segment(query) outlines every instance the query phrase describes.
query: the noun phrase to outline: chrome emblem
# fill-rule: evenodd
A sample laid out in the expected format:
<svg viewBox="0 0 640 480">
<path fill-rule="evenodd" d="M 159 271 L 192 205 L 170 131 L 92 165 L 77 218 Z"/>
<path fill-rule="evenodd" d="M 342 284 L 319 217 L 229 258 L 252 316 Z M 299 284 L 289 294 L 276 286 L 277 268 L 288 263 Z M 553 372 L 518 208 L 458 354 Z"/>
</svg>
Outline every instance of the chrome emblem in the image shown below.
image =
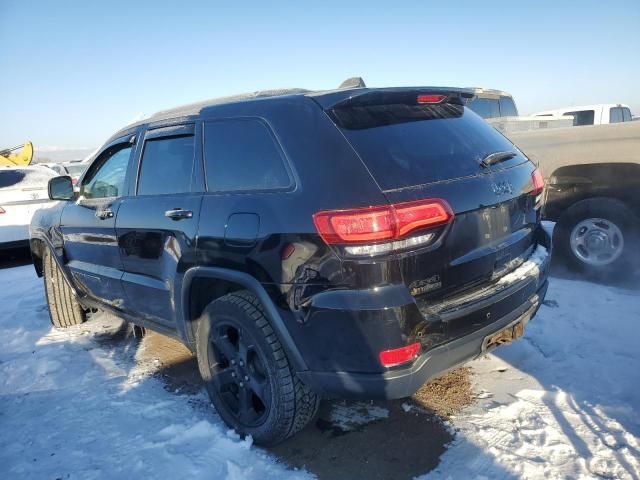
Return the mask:
<svg viewBox="0 0 640 480">
<path fill-rule="evenodd" d="M 492 182 L 492 190 L 495 194 L 499 196 L 507 194 L 513 194 L 513 188 L 512 184 L 508 181 L 502 181 L 500 182 Z"/>
</svg>

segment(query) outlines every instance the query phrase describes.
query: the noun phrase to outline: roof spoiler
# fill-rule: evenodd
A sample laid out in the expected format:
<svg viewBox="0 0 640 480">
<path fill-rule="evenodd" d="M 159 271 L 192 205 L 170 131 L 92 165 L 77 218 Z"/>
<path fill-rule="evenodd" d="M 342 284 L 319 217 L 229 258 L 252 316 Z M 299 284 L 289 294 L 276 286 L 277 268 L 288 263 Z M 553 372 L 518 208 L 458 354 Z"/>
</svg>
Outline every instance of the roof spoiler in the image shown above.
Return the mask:
<svg viewBox="0 0 640 480">
<path fill-rule="evenodd" d="M 349 89 L 339 90 L 326 94 L 310 95 L 326 110 L 372 105 L 396 104 L 415 105 L 427 103 L 449 104 L 464 105 L 476 95 L 472 90 L 460 88 L 434 87 L 402 87 L 400 88 L 380 88 L 370 89 L 364 88 L 355 90 Z M 426 97 L 443 97 L 436 102 L 422 101 Z"/>
</svg>

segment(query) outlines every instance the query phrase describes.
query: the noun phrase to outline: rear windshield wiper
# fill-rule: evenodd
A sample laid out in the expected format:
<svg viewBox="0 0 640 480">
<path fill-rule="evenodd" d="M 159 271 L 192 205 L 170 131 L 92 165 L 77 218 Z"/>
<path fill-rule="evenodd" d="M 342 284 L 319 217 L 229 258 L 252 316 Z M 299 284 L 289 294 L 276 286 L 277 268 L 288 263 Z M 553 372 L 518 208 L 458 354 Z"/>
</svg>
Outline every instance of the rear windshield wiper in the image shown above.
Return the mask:
<svg viewBox="0 0 640 480">
<path fill-rule="evenodd" d="M 498 151 L 500 152 L 495 152 L 487 155 L 481 160 L 480 165 L 485 168 L 498 163 L 508 160 L 517 156 L 517 153 L 513 151 Z"/>
</svg>

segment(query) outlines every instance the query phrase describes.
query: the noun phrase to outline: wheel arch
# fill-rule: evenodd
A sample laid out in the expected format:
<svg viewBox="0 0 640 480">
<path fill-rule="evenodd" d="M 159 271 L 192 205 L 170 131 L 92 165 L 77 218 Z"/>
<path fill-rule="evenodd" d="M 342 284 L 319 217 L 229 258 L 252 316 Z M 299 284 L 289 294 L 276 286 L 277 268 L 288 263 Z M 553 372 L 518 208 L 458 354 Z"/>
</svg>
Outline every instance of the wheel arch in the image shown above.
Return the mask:
<svg viewBox="0 0 640 480">
<path fill-rule="evenodd" d="M 206 307 L 218 298 L 228 293 L 239 290 L 247 290 L 256 295 L 262 304 L 265 314 L 280 341 L 296 371 L 304 371 L 308 369 L 301 354 L 287 328 L 284 321 L 272 299 L 267 292 L 262 284 L 249 274 L 227 269 L 215 267 L 194 267 L 186 271 L 183 279 L 180 298 L 181 304 L 180 315 L 182 319 L 187 343 L 193 345 L 195 341 L 195 334 L 198 319 Z M 205 297 L 200 296 L 206 291 Z"/>
<path fill-rule="evenodd" d="M 592 198 L 612 198 L 623 202 L 632 208 L 640 208 L 635 193 L 640 186 L 640 164 L 632 163 L 626 163 L 602 162 L 604 163 L 580 164 L 567 165 L 557 168 L 548 178 L 545 211 L 545 218 L 549 220 L 558 221 L 564 212 L 577 203 Z"/>
</svg>

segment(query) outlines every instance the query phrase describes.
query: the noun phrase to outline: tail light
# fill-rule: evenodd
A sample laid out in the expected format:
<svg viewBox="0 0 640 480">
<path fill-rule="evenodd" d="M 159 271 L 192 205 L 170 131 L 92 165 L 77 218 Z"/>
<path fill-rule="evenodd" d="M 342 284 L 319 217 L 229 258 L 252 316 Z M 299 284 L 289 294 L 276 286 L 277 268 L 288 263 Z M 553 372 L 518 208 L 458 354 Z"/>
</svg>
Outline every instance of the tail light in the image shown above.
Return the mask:
<svg viewBox="0 0 640 480">
<path fill-rule="evenodd" d="M 427 199 L 418 201 L 358 209 L 322 211 L 317 213 L 313 216 L 314 223 L 319 234 L 327 244 L 339 244 L 346 245 L 349 253 L 357 255 L 372 255 L 431 241 L 435 237 L 433 233 L 401 240 L 413 232 L 450 223 L 455 216 L 447 202 L 441 199 Z M 365 245 L 358 248 L 354 245 Z M 379 242 L 388 242 L 383 245 Z"/>
<path fill-rule="evenodd" d="M 1 207 L 0 208 L 0 214 L 3 214 L 7 212 Z"/>
<path fill-rule="evenodd" d="M 544 186 L 544 178 L 542 172 L 537 167 L 532 173 L 532 177 L 533 189 L 531 193 L 536 196 L 543 192 Z"/>
<path fill-rule="evenodd" d="M 420 351 L 421 344 L 417 342 L 410 345 L 395 349 L 382 351 L 379 355 L 380 362 L 386 367 L 391 367 L 405 363 L 415 359 Z"/>
</svg>

